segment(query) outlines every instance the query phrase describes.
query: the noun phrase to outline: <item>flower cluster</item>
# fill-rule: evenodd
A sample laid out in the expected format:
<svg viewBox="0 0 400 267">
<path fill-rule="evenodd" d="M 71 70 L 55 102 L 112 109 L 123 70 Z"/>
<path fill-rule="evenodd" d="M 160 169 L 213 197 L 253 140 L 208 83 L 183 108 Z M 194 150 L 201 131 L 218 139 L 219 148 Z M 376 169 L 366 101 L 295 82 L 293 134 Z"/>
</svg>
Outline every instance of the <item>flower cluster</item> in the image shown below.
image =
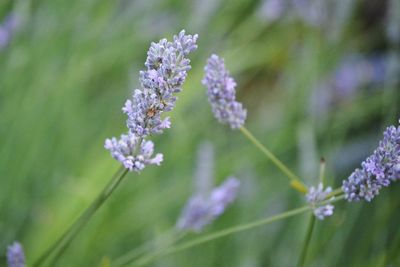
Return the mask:
<svg viewBox="0 0 400 267">
<path fill-rule="evenodd" d="M 383 140 L 381 140 L 378 147 L 361 165 L 361 169 L 356 169 L 343 183 L 342 188 L 348 201 L 357 201 L 364 199 L 367 201 L 371 201 L 375 196 L 379 194 L 380 188 L 389 186 L 391 182 L 400 179 L 400 127 L 389 126 L 385 131 Z"/>
<path fill-rule="evenodd" d="M 208 60 L 205 69 L 205 75 L 202 81 L 203 85 L 207 87 L 208 91 L 208 99 L 211 104 L 214 115 L 220 123 L 229 124 L 232 129 L 240 128 L 244 123 L 248 112 L 243 108 L 241 103 L 235 101 L 235 91 L 236 83 L 232 77 L 230 77 L 229 72 L 225 69 L 224 60 L 216 55 L 212 55 Z"/>
<path fill-rule="evenodd" d="M 190 198 L 183 210 L 181 215 L 177 223 L 177 227 L 181 230 L 191 230 L 199 233 L 205 226 L 209 224 L 224 212 L 224 211 L 229 204 L 233 202 L 236 197 L 240 184 L 239 180 L 233 177 L 229 177 L 223 184 L 218 187 L 213 189 L 210 194 L 206 196 L 199 194 L 197 194 Z"/>
<path fill-rule="evenodd" d="M 184 29 L 177 35 L 173 37 L 173 43 L 163 39 L 156 43 L 152 43 L 147 54 L 147 58 L 145 65 L 147 69 L 140 72 L 140 80 L 141 88 L 134 90 L 133 95 L 131 100 L 127 100 L 122 110 L 128 116 L 127 125 L 129 131 L 127 135 L 121 135 L 120 139 L 113 138 L 105 140 L 105 148 L 110 151 L 112 156 L 123 164 L 129 170 L 139 171 L 149 164 L 155 164 L 159 165 L 163 158 L 161 153 L 152 158 L 154 147 L 153 143 L 144 139 L 151 134 L 157 134 L 162 133 L 164 129 L 170 128 L 170 122 L 169 117 L 161 118 L 163 112 L 171 111 L 175 105 L 176 97 L 174 94 L 180 92 L 187 75 L 187 71 L 190 70 L 190 60 L 187 58 L 188 54 L 197 49 L 196 43 L 198 35 L 186 35 Z"/>
<path fill-rule="evenodd" d="M 18 242 L 14 242 L 13 244 L 8 247 L 7 254 L 7 258 L 8 266 L 11 267 L 25 267 L 25 257 L 24 252 L 22 246 Z"/>
<path fill-rule="evenodd" d="M 197 35 L 185 35 L 185 31 L 181 31 L 178 36 L 174 36 L 174 41 L 170 42 L 165 39 L 160 40 L 160 42 L 151 44 L 145 64 L 147 70 L 141 71 L 140 76 L 141 90 L 134 90 L 133 99 L 127 101 L 122 111 L 128 115 L 127 126 L 131 132 L 140 137 L 144 137 L 150 134 L 155 134 L 162 133 L 163 129 L 170 127 L 169 117 L 162 119 L 161 114 L 165 111 L 171 111 L 175 104 L 176 98 L 173 94 L 180 92 L 187 75 L 187 71 L 191 69 L 190 61 L 187 57 L 189 53 L 193 52 L 197 47 L 196 43 L 197 39 Z"/>
<path fill-rule="evenodd" d="M 321 202 L 326 201 L 328 196 L 332 191 L 331 187 L 327 187 L 324 191 L 323 184 L 319 183 L 318 187 L 311 186 L 308 191 L 306 197 L 307 201 L 311 206 L 313 209 L 314 214 L 318 219 L 323 220 L 324 218 L 332 215 L 334 211 L 334 207 L 331 203 L 323 204 L 321 206 Z M 333 200 L 335 198 L 329 198 L 328 202 Z"/>
<path fill-rule="evenodd" d="M 111 151 L 114 158 L 122 163 L 127 169 L 132 170 L 139 171 L 143 169 L 146 165 L 153 164 L 160 165 L 163 159 L 163 155 L 159 153 L 154 157 L 152 158 L 153 153 L 154 149 L 154 144 L 150 141 L 144 141 L 140 143 L 140 149 L 138 153 L 134 151 L 139 145 L 139 138 L 132 134 L 128 135 L 121 135 L 121 137 L 118 141 L 116 138 L 107 139 L 105 143 L 105 148 Z"/>
</svg>

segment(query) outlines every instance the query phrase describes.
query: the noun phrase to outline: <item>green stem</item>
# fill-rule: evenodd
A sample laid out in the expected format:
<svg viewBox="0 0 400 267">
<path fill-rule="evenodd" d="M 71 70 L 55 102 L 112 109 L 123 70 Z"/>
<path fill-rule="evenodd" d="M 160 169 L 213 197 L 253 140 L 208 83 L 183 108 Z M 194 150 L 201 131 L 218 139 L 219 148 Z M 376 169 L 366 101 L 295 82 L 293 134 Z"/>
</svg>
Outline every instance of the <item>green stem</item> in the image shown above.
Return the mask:
<svg viewBox="0 0 400 267">
<path fill-rule="evenodd" d="M 309 211 L 313 209 L 311 206 L 307 205 L 299 208 L 276 215 L 256 221 L 236 226 L 202 236 L 193 240 L 185 242 L 182 244 L 178 245 L 159 251 L 153 253 L 143 257 L 132 263 L 135 263 L 135 266 L 142 266 L 147 264 L 160 257 L 168 255 L 179 252 L 210 241 L 232 234 L 240 232 L 257 227 L 287 218 Z M 344 195 L 339 195 L 333 201 L 327 200 L 323 201 L 318 205 L 324 205 L 328 203 L 334 203 L 344 199 Z"/>
<path fill-rule="evenodd" d="M 309 211 L 312 208 L 309 206 L 305 206 L 300 208 L 289 211 L 270 217 L 253 222 L 241 225 L 236 226 L 219 231 L 209 234 L 170 248 L 160 251 L 158 251 L 147 256 L 143 257 L 137 261 L 137 265 L 140 266 L 147 264 L 159 257 L 164 256 L 182 251 L 204 243 L 226 236 L 231 234 L 240 232 L 270 223 L 287 218 Z"/>
<path fill-rule="evenodd" d="M 51 266 L 54 266 L 57 261 L 67 248 L 71 242 L 77 235 L 80 231 L 88 222 L 93 215 L 102 205 L 109 197 L 121 182 L 129 170 L 122 166 L 114 175 L 110 181 L 103 190 L 87 209 L 85 210 L 57 241 L 50 246 L 36 262 L 31 267 L 38 267 L 42 265 L 54 251 L 58 250 L 58 251 L 52 262 Z"/>
<path fill-rule="evenodd" d="M 325 160 L 322 158 L 320 162 L 319 178 L 320 183 L 324 184 L 325 177 L 325 173 L 326 165 Z"/>
<path fill-rule="evenodd" d="M 343 193 L 342 188 L 338 188 L 336 189 L 335 189 L 328 194 L 326 198 L 327 199 L 328 199 L 332 197 L 336 196 L 342 193 Z"/>
<path fill-rule="evenodd" d="M 312 235 L 315 224 L 315 217 L 312 213 L 309 221 L 308 228 L 306 235 L 301 253 L 299 259 L 297 267 L 301 267 L 305 266 L 305 262 L 308 250 Z"/>
<path fill-rule="evenodd" d="M 155 240 L 148 242 L 130 251 L 118 258 L 112 261 L 111 266 L 116 267 L 120 267 L 125 266 L 130 263 L 137 259 L 140 256 L 145 253 L 149 250 L 156 244 L 158 240 Z M 159 239 L 161 243 L 164 239 L 168 239 L 166 240 L 166 244 L 164 243 L 163 245 L 171 245 L 182 239 L 185 236 L 186 232 L 181 233 L 180 235 L 176 235 L 176 231 L 169 231 L 160 238 Z"/>
<path fill-rule="evenodd" d="M 269 158 L 290 180 L 290 185 L 296 190 L 302 193 L 306 193 L 308 190 L 307 188 L 298 176 L 297 176 L 283 163 L 269 150 L 248 130 L 243 126 L 239 128 L 246 138 L 247 138 Z"/>
</svg>

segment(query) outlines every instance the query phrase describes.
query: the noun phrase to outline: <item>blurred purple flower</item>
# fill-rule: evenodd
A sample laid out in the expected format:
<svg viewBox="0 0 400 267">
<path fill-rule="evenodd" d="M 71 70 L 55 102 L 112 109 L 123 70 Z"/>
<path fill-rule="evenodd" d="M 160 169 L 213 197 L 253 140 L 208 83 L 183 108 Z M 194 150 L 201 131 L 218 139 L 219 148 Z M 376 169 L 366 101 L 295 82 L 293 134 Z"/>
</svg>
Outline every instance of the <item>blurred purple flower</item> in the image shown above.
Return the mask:
<svg viewBox="0 0 400 267">
<path fill-rule="evenodd" d="M 352 0 L 344 0 L 340 1 L 330 0 L 292 0 L 292 5 L 293 15 L 301 19 L 302 21 L 311 26 L 322 30 L 330 40 L 337 41 L 342 33 L 344 28 L 354 9 L 356 1 Z"/>
<path fill-rule="evenodd" d="M 25 267 L 25 257 L 23 249 L 20 243 L 16 242 L 13 243 L 13 244 L 8 247 L 7 253 L 7 257 L 8 267 Z"/>
<path fill-rule="evenodd" d="M 267 22 L 273 22 L 281 18 L 284 14 L 288 7 L 288 3 L 287 0 L 264 0 L 261 5 L 260 10 L 259 8 L 258 13 L 259 17 Z"/>
<path fill-rule="evenodd" d="M 317 29 L 323 30 L 321 32 L 333 41 L 337 41 L 341 34 L 347 22 L 350 17 L 356 3 L 354 0 L 343 0 L 341 1 L 329 0 L 264 0 L 256 12 L 259 18 L 267 23 L 274 22 L 278 20 L 294 20 L 299 20 L 305 24 Z"/>
<path fill-rule="evenodd" d="M 400 127 L 389 126 L 385 131 L 383 140 L 379 144 L 378 148 L 361 164 L 361 169 L 356 169 L 343 183 L 342 188 L 348 201 L 357 201 L 364 199 L 367 201 L 371 201 L 379 192 L 382 188 L 389 186 L 391 182 L 400 179 Z"/>
<path fill-rule="evenodd" d="M 386 56 L 378 55 L 367 57 L 363 57 L 359 55 L 348 55 L 338 65 L 337 69 L 326 79 L 325 79 L 316 86 L 311 100 L 313 102 L 314 114 L 320 114 L 322 117 L 331 107 L 343 102 L 348 102 L 352 100 L 362 88 L 371 88 L 379 86 L 383 84 L 387 75 L 388 69 L 388 61 Z"/>
<path fill-rule="evenodd" d="M 197 232 L 199 232 L 214 219 L 210 212 L 210 204 L 207 198 L 200 195 L 193 195 L 189 200 L 185 206 L 177 223 L 177 228 L 181 230 L 191 230 Z"/>
<path fill-rule="evenodd" d="M 223 184 L 213 190 L 212 191 L 210 197 L 210 202 L 212 203 L 212 207 L 211 207 L 213 216 L 218 216 L 222 214 L 227 206 L 232 202 L 233 202 L 236 197 L 240 184 L 240 181 L 234 177 L 230 177 L 225 180 Z"/>
<path fill-rule="evenodd" d="M 311 186 L 308 191 L 306 197 L 307 201 L 311 206 L 313 209 L 314 214 L 318 219 L 323 220 L 324 218 L 332 215 L 334 210 L 334 206 L 333 205 L 328 203 L 328 204 L 321 205 L 321 202 L 326 201 L 329 194 L 332 190 L 331 187 L 327 187 L 324 191 L 323 184 L 319 183 L 318 187 Z M 330 198 L 329 201 L 333 200 L 335 198 Z"/>
<path fill-rule="evenodd" d="M 10 42 L 13 35 L 18 27 L 19 21 L 17 16 L 13 14 L 9 14 L 3 21 L 0 25 L 0 50 L 5 48 Z"/>
<path fill-rule="evenodd" d="M 328 0 L 321 1 L 319 0 L 293 0 L 292 5 L 295 12 L 302 20 L 308 23 L 313 26 L 318 27 L 325 26 L 327 23 L 329 9 L 328 6 Z"/>
<path fill-rule="evenodd" d="M 207 87 L 208 91 L 208 98 L 213 110 L 214 115 L 218 120 L 220 122 L 224 124 L 229 124 L 232 129 L 240 128 L 244 124 L 247 113 L 246 109 L 243 108 L 241 103 L 235 101 L 235 92 L 236 83 L 232 77 L 230 77 L 229 72 L 225 69 L 224 60 L 216 55 L 211 55 L 205 67 L 205 75 L 202 81 L 203 85 Z"/>
<path fill-rule="evenodd" d="M 235 200 L 240 184 L 239 180 L 233 177 L 228 177 L 222 185 L 213 189 L 209 195 L 204 195 L 196 194 L 190 198 L 183 210 L 181 215 L 177 223 L 177 228 L 181 230 L 191 230 L 199 233 L 204 227 L 213 221 L 224 212 L 227 206 Z"/>
<path fill-rule="evenodd" d="M 384 82 L 387 66 L 386 68 L 387 62 L 386 57 L 382 56 L 373 56 L 366 58 L 353 56 L 348 58 L 341 64 L 334 77 L 336 89 L 340 95 L 346 96 L 351 95 L 358 88 L 362 86 L 370 85 L 375 84 L 381 84 Z"/>
</svg>

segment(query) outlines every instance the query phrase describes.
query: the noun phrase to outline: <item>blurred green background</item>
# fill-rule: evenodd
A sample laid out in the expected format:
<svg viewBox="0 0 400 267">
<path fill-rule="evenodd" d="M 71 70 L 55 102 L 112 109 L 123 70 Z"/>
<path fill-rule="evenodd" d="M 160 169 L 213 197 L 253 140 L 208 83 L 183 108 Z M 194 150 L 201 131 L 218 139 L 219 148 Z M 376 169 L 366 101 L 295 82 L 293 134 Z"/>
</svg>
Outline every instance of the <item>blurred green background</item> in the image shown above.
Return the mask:
<svg viewBox="0 0 400 267">
<path fill-rule="evenodd" d="M 125 119 L 120 109 L 138 83 L 138 72 L 143 68 L 149 43 L 164 37 L 170 39 L 182 29 L 199 34 L 199 49 L 191 56 L 192 68 L 172 115 L 172 127 L 162 135 L 154 137 L 157 152 L 163 152 L 165 160 L 160 167 L 149 166 L 139 175 L 132 173 L 78 236 L 57 266 L 99 266 L 103 258 L 115 258 L 147 241 L 152 240 L 173 227 L 186 201 L 193 192 L 193 178 L 198 147 L 205 140 L 212 142 L 215 152 L 215 183 L 219 184 L 228 175 L 236 175 L 242 183 L 238 199 L 225 214 L 206 229 L 206 233 L 258 219 L 304 205 L 304 199 L 288 187 L 286 178 L 240 133 L 218 124 L 213 117 L 201 81 L 206 60 L 211 53 L 220 53 L 238 84 L 238 98 L 248 110 L 247 127 L 309 185 L 316 185 L 320 158 L 325 157 L 327 164 L 327 183 L 335 188 L 373 151 L 387 126 L 398 123 L 400 116 L 400 91 L 399 87 L 400 1 L 355 1 L 270 0 L 264 1 L 214 0 L 193 0 L 189 1 L 161 0 L 116 1 L 100 0 L 65 1 L 57 0 L 0 0 L 0 123 L 0 266 L 5 266 L 6 246 L 17 239 L 23 244 L 29 266 L 89 204 L 108 181 L 119 165 L 102 146 L 106 137 L 117 136 L 126 131 Z M 317 223 L 306 266 L 400 266 L 400 184 L 393 184 L 370 203 L 337 203 L 334 216 Z M 309 215 L 301 216 L 233 235 L 157 260 L 150 266 L 294 266 L 300 252 Z"/>
</svg>

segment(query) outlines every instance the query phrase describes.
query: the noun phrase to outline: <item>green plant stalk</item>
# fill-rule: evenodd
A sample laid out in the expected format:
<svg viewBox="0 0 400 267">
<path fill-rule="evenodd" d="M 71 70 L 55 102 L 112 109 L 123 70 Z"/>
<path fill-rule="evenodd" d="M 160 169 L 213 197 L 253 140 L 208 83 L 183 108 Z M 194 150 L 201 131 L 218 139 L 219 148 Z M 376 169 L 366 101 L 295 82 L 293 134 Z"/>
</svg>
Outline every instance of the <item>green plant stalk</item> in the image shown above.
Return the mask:
<svg viewBox="0 0 400 267">
<path fill-rule="evenodd" d="M 252 133 L 243 126 L 239 128 L 246 138 L 248 139 L 268 157 L 290 180 L 290 185 L 296 190 L 304 194 L 307 193 L 308 189 L 307 188 L 298 176 L 297 176 L 283 163 L 255 137 Z"/>
<path fill-rule="evenodd" d="M 306 235 L 302 249 L 298 262 L 297 267 L 304 267 L 308 250 L 312 236 L 313 231 L 315 224 L 315 218 L 314 214 L 311 214 Z"/>
<path fill-rule="evenodd" d="M 146 253 L 149 249 L 150 251 L 155 242 L 156 244 L 158 240 L 153 240 L 153 241 L 145 243 L 137 248 L 134 249 L 130 251 L 124 255 L 116 259 L 111 262 L 111 266 L 116 267 L 120 267 L 125 266 L 131 263 L 139 257 Z M 186 236 L 188 232 L 184 232 L 178 233 L 178 236 L 176 231 L 170 231 L 162 237 L 161 236 L 160 240 L 169 238 L 168 242 L 164 245 L 170 246 L 174 244 Z"/>
<path fill-rule="evenodd" d="M 334 197 L 342 193 L 343 193 L 343 191 L 341 187 L 337 188 L 332 191 L 327 195 L 326 199 L 328 199 L 332 197 Z"/>
<path fill-rule="evenodd" d="M 118 170 L 113 176 L 110 181 L 103 190 L 87 209 L 79 216 L 76 220 L 57 241 L 52 244 L 35 262 L 31 267 L 38 267 L 42 265 L 54 251 L 58 250 L 58 252 L 53 260 L 52 265 L 53 266 L 69 245 L 71 242 L 77 235 L 80 231 L 88 222 L 93 215 L 103 204 L 109 197 L 121 182 L 126 175 L 128 171 L 122 166 Z"/>
<path fill-rule="evenodd" d="M 222 237 L 247 230 L 264 225 L 284 219 L 312 210 L 311 206 L 307 205 L 299 208 L 266 218 L 245 224 L 240 225 L 229 228 L 196 238 L 193 240 L 185 242 L 182 244 L 178 245 L 162 250 L 160 250 L 146 256 L 141 257 L 137 261 L 133 262 L 135 266 L 142 266 L 147 264 L 160 257 L 183 251 L 185 250 Z M 324 201 L 318 204 L 320 205 L 324 205 L 328 203 L 333 203 L 344 199 L 344 195 L 339 195 L 333 201 L 327 200 Z"/>
<path fill-rule="evenodd" d="M 320 162 L 319 177 L 319 179 L 320 183 L 324 184 L 325 179 L 325 175 L 326 165 L 325 160 L 322 158 Z"/>
<path fill-rule="evenodd" d="M 204 243 L 226 236 L 232 234 L 240 232 L 257 227 L 274 222 L 297 215 L 311 210 L 311 206 L 305 206 L 300 208 L 289 211 L 273 216 L 253 222 L 241 225 L 236 226 L 212 233 L 209 234 L 170 248 L 155 252 L 149 255 L 143 257 L 138 260 L 135 265 L 140 266 L 145 265 L 149 263 L 153 260 L 159 257 L 164 256 L 182 251 Z"/>
</svg>

